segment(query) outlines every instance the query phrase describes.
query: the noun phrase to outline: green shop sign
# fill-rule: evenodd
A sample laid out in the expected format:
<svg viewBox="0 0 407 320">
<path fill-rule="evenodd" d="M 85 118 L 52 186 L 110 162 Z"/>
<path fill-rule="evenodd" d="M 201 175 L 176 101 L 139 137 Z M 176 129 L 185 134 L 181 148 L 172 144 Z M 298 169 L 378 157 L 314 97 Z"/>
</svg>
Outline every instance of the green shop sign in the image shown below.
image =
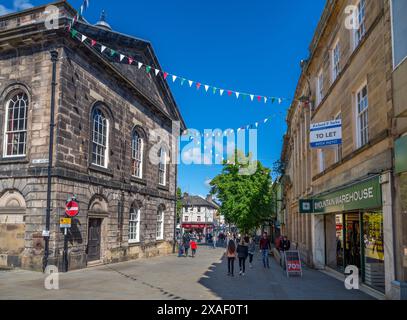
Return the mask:
<svg viewBox="0 0 407 320">
<path fill-rule="evenodd" d="M 305 200 L 300 200 L 300 213 L 306 213 L 323 214 L 365 209 L 372 209 L 382 207 L 382 201 L 380 180 L 379 176 L 374 178 L 328 194 L 317 196 L 313 199 Z M 311 204 L 312 210 L 308 210 Z"/>
</svg>

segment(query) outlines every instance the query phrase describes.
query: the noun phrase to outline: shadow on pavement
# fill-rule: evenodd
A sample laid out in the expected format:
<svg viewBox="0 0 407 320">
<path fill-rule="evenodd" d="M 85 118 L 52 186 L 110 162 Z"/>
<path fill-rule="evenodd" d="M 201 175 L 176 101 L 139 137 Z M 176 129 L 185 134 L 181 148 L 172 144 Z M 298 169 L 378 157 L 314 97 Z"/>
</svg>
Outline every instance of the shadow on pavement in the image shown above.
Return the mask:
<svg viewBox="0 0 407 320">
<path fill-rule="evenodd" d="M 264 269 L 260 255 L 256 253 L 253 263 L 253 269 L 249 268 L 248 260 L 246 263 L 246 272 L 245 276 L 239 276 L 239 267 L 237 259 L 235 261 L 235 277 L 227 276 L 227 262 L 224 255 L 220 262 L 216 262 L 211 265 L 206 273 L 199 279 L 199 283 L 221 299 L 228 300 L 371 300 L 373 298 L 363 292 L 354 290 L 352 291 L 346 290 L 342 282 L 320 272 L 306 267 L 303 268 L 303 277 L 295 276 L 288 278 L 285 272 L 274 259 L 270 256 L 270 269 Z"/>
</svg>

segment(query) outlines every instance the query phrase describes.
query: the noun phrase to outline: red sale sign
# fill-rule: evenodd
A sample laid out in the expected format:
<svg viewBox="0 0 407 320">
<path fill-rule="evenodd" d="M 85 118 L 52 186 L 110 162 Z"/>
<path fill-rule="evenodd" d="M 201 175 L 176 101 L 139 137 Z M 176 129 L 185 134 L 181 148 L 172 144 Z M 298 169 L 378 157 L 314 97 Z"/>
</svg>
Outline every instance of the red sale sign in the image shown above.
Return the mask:
<svg viewBox="0 0 407 320">
<path fill-rule="evenodd" d="M 300 261 L 292 261 L 287 264 L 287 271 L 290 272 L 301 272 L 301 268 Z"/>
</svg>

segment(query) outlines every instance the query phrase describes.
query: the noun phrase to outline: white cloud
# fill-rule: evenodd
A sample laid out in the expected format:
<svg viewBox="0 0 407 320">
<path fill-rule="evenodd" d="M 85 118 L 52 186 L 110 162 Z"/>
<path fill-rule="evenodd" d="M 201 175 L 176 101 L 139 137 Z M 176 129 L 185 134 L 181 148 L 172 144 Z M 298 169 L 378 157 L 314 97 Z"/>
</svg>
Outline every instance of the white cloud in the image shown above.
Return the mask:
<svg viewBox="0 0 407 320">
<path fill-rule="evenodd" d="M 34 7 L 33 4 L 31 4 L 29 0 L 14 0 L 13 4 L 13 8 L 8 8 L 3 5 L 0 5 L 0 16 L 19 11 L 28 9 Z"/>
<path fill-rule="evenodd" d="M 13 11 L 7 8 L 3 5 L 0 5 L 0 16 L 3 15 L 4 15 L 8 14 L 12 12 Z"/>
<path fill-rule="evenodd" d="M 205 181 L 205 186 L 210 187 L 211 187 L 210 184 L 210 183 L 212 180 L 213 179 L 208 179 L 206 180 Z"/>
</svg>

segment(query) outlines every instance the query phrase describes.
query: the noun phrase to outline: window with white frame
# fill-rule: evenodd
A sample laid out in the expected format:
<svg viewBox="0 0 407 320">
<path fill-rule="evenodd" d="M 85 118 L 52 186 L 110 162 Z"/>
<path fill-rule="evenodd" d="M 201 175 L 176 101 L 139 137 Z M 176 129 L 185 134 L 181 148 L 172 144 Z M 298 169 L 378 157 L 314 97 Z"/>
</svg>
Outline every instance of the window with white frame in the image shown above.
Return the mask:
<svg viewBox="0 0 407 320">
<path fill-rule="evenodd" d="M 201 222 L 201 216 L 197 216 L 197 222 Z"/>
<path fill-rule="evenodd" d="M 131 149 L 132 155 L 132 175 L 137 178 L 141 179 L 142 178 L 143 162 L 143 154 L 144 142 L 142 138 L 139 133 L 135 130 L 133 133 L 132 138 L 132 145 Z"/>
<path fill-rule="evenodd" d="M 318 149 L 318 166 L 319 173 L 322 173 L 325 169 L 325 155 L 324 150 L 320 149 Z"/>
<path fill-rule="evenodd" d="M 164 236 L 164 211 L 161 207 L 157 212 L 157 216 L 156 233 L 156 239 L 159 240 L 163 240 Z"/>
<path fill-rule="evenodd" d="M 102 167 L 107 167 L 108 158 L 108 146 L 109 126 L 109 122 L 102 112 L 99 108 L 95 108 L 92 115 L 92 120 L 93 124 L 92 129 L 92 164 Z"/>
<path fill-rule="evenodd" d="M 167 185 L 166 184 L 166 152 L 164 148 L 162 148 L 160 149 L 159 158 L 160 158 L 159 165 L 159 184 L 163 186 Z"/>
<path fill-rule="evenodd" d="M 369 138 L 368 115 L 368 89 L 366 84 L 356 93 L 357 115 L 357 147 L 359 148 L 365 145 L 369 142 Z"/>
<path fill-rule="evenodd" d="M 137 207 L 132 206 L 130 210 L 129 221 L 129 243 L 136 243 L 140 242 L 140 209 Z"/>
<path fill-rule="evenodd" d="M 392 0 L 391 3 L 392 32 L 393 36 L 393 67 L 396 68 L 407 58 L 407 36 L 406 38 L 407 30 L 407 21 L 406 17 L 407 7 L 407 0 Z"/>
<path fill-rule="evenodd" d="M 335 149 L 335 163 L 337 163 L 341 161 L 342 159 L 342 144 L 338 144 Z M 341 114 L 339 113 L 335 118 L 335 120 L 340 120 L 341 118 Z"/>
<path fill-rule="evenodd" d="M 4 157 L 22 157 L 26 155 L 27 135 L 27 123 L 28 101 L 28 96 L 24 93 L 20 91 L 11 96 L 7 103 L 6 108 L 4 139 Z"/>
<path fill-rule="evenodd" d="M 366 31 L 365 26 L 365 21 L 366 1 L 364 0 L 360 0 L 357 6 L 358 10 L 357 11 L 357 22 L 358 24 L 357 29 L 354 30 L 354 49 L 358 46 Z"/>
<path fill-rule="evenodd" d="M 189 216 L 184 216 L 184 221 L 187 222 L 188 222 L 189 218 Z"/>
<path fill-rule="evenodd" d="M 339 41 L 337 41 L 334 46 L 332 52 L 332 81 L 334 82 L 337 78 L 340 72 L 340 46 Z"/>
<path fill-rule="evenodd" d="M 323 70 L 321 69 L 317 77 L 317 88 L 316 92 L 317 96 L 317 100 L 316 102 L 317 106 L 320 104 L 324 97 L 324 84 L 323 86 L 324 79 L 323 74 Z"/>
</svg>

